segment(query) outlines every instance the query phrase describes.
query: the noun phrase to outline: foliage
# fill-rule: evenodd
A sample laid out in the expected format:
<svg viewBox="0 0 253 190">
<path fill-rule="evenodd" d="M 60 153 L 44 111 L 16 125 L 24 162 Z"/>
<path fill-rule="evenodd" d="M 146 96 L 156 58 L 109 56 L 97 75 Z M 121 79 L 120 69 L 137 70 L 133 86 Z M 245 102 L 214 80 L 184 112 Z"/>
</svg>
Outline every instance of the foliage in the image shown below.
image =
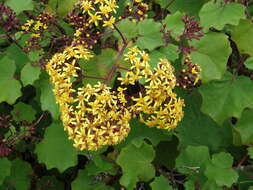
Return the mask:
<svg viewBox="0 0 253 190">
<path fill-rule="evenodd" d="M 253 0 L 64 0 L 0 0 L 0 170 L 0 190 L 136 190 L 253 190 L 253 22 Z"/>
</svg>

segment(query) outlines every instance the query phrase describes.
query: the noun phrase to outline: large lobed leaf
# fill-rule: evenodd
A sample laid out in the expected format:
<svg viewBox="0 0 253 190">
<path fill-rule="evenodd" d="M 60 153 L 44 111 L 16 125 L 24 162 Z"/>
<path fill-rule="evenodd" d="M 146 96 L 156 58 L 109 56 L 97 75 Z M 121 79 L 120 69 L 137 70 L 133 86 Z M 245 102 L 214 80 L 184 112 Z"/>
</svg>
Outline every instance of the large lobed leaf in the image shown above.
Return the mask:
<svg viewBox="0 0 253 190">
<path fill-rule="evenodd" d="M 245 7 L 242 5 L 238 3 L 229 3 L 223 6 L 218 3 L 215 3 L 210 1 L 203 6 L 199 13 L 201 24 L 204 28 L 206 32 L 210 27 L 213 27 L 219 30 L 222 30 L 226 24 L 237 25 L 241 19 L 245 18 Z"/>
<path fill-rule="evenodd" d="M 161 30 L 162 25 L 160 23 L 156 22 L 151 19 L 145 19 L 147 20 L 140 21 L 137 26 L 138 27 L 138 31 L 141 36 L 142 37 L 139 37 L 136 43 L 138 47 L 139 47 L 142 49 L 147 49 L 150 51 L 157 47 L 162 46 L 164 42 L 163 42 Z"/>
<path fill-rule="evenodd" d="M 235 117 L 240 118 L 243 110 L 248 107 L 253 107 L 253 87 L 252 82 L 248 77 L 240 76 L 236 77 L 229 73 L 226 73 L 222 80 L 212 81 L 210 83 L 204 84 L 199 88 L 199 90 L 203 98 L 203 103 L 201 109 L 203 112 L 211 116 L 214 120 L 220 124 L 224 123 L 224 120 L 230 117 Z"/>
<path fill-rule="evenodd" d="M 221 79 L 226 70 L 226 67 L 229 56 L 231 53 L 231 49 L 230 44 L 228 40 L 228 38 L 225 34 L 219 33 L 209 32 L 211 33 L 208 33 L 198 41 L 194 41 L 190 44 L 197 50 L 191 53 L 191 58 L 192 56 L 193 63 L 198 64 L 201 68 L 201 79 L 205 82 L 215 79 Z"/>
<path fill-rule="evenodd" d="M 0 103 L 5 101 L 6 102 L 10 104 L 11 104 L 15 103 L 16 99 L 21 96 L 21 85 L 19 81 L 14 78 L 15 70 L 16 72 L 16 67 L 15 62 L 8 57 L 9 56 L 4 56 L 0 61 L 0 89 L 6 89 L 0 92 Z"/>
<path fill-rule="evenodd" d="M 116 161 L 121 167 L 123 171 L 123 174 L 120 180 L 121 185 L 125 186 L 126 187 L 130 190 L 134 189 L 135 186 L 138 181 L 147 181 L 151 179 L 155 176 L 155 170 L 151 163 L 154 158 L 155 154 L 154 150 L 151 145 L 149 145 L 143 141 L 142 142 L 139 146 L 133 145 L 135 144 L 130 143 L 125 147 L 122 149 Z"/>
<path fill-rule="evenodd" d="M 237 172 L 233 169 L 232 168 L 233 161 L 233 157 L 228 153 L 221 152 L 220 154 L 213 154 L 211 163 L 207 165 L 207 167 L 205 171 L 205 175 L 207 176 L 209 180 L 211 180 L 215 181 L 218 186 L 222 186 L 224 185 L 229 187 L 238 180 L 238 176 Z"/>
<path fill-rule="evenodd" d="M 75 148 L 73 147 L 72 143 L 68 138 L 66 133 L 63 129 L 62 125 L 58 122 L 54 122 L 47 128 L 45 133 L 44 140 L 39 143 L 36 147 L 35 153 L 36 151 L 38 158 L 38 159 L 40 163 L 45 163 L 47 169 L 56 168 L 61 172 L 68 168 L 76 165 L 77 163 L 77 152 Z"/>
<path fill-rule="evenodd" d="M 241 20 L 238 26 L 234 27 L 234 28 L 231 35 L 232 35 L 232 40 L 235 41 L 238 48 L 240 52 L 240 53 L 245 54 L 253 55 L 253 48 L 252 43 L 253 45 L 253 25 L 251 21 L 247 19 L 248 20 Z"/>
</svg>

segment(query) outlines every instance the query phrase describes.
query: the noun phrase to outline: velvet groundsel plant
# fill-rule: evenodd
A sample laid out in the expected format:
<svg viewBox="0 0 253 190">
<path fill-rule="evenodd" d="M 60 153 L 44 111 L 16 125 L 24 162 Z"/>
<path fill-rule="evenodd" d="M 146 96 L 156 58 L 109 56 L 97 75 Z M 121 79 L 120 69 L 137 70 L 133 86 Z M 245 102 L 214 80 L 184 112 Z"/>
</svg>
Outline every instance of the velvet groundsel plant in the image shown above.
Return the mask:
<svg viewBox="0 0 253 190">
<path fill-rule="evenodd" d="M 144 51 L 140 51 L 137 47 L 133 47 L 125 55 L 125 59 L 131 65 L 130 69 L 124 77 L 120 77 L 121 85 L 114 91 L 104 83 L 99 83 L 93 86 L 89 84 L 83 87 L 74 88 L 73 84 L 78 76 L 78 71 L 82 70 L 78 64 L 78 59 L 84 59 L 88 60 L 94 56 L 83 45 L 66 47 L 62 53 L 58 53 L 54 55 L 47 65 L 46 69 L 54 86 L 54 92 L 57 102 L 60 106 L 61 116 L 65 129 L 68 133 L 70 139 L 74 140 L 74 146 L 81 150 L 96 150 L 102 146 L 109 145 L 114 145 L 119 143 L 126 138 L 130 130 L 129 124 L 130 118 L 139 117 L 141 121 L 152 127 L 156 127 L 169 130 L 175 128 L 183 116 L 183 112 L 182 108 L 184 105 L 183 101 L 172 91 L 176 84 L 176 78 L 174 75 L 174 70 L 170 63 L 165 59 L 161 59 L 156 68 L 152 71 L 149 64 L 149 55 Z M 144 78 L 146 85 L 142 86 L 136 96 L 132 96 L 127 95 L 127 85 L 134 85 Z"/>
<path fill-rule="evenodd" d="M 0 5 L 0 171 L 0 190 L 148 190 L 253 190 L 253 131 L 252 127 L 253 119 L 253 23 L 253 0 L 84 0 L 1 0 Z"/>
</svg>

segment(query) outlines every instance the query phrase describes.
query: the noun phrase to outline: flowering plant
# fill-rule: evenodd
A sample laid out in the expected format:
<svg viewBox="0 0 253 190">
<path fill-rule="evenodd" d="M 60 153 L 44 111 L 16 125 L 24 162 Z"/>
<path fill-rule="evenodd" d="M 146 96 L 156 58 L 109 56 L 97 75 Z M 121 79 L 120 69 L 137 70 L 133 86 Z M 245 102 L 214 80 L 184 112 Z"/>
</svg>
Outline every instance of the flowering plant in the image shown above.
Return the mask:
<svg viewBox="0 0 253 190">
<path fill-rule="evenodd" d="M 252 13 L 252 2 L 237 0 L 168 0 L 18 0 L 1 0 L 0 5 L 0 78 L 0 110 L 0 189 L 27 190 L 67 189 L 78 190 L 84 189 L 100 190 L 142 190 L 147 189 L 160 190 L 184 189 L 189 190 L 226 189 L 251 190 L 253 186 L 252 178 L 253 142 L 252 136 L 253 92 L 253 50 L 251 45 L 253 34 Z"/>
</svg>

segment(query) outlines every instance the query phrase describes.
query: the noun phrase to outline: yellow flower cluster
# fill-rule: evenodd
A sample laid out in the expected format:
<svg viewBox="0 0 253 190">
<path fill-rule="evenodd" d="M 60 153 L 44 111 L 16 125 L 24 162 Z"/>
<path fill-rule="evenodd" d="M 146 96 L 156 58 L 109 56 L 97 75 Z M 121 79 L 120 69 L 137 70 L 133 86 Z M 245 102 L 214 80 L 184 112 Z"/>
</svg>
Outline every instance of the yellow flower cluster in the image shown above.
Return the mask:
<svg viewBox="0 0 253 190">
<path fill-rule="evenodd" d="M 111 89 L 104 84 L 99 83 L 93 87 L 88 84 L 86 86 L 75 89 L 73 87 L 73 82 L 78 75 L 77 73 L 80 68 L 77 65 L 77 59 L 90 59 L 92 56 L 88 50 L 84 46 L 78 45 L 80 46 L 71 46 L 66 48 L 62 53 L 58 53 L 54 55 L 47 65 L 46 68 L 54 85 L 54 92 L 57 102 L 60 106 L 61 118 L 63 122 L 64 128 L 68 133 L 70 139 L 74 140 L 74 146 L 81 150 L 87 149 L 88 150 L 96 150 L 102 146 L 107 145 L 113 145 L 118 143 L 124 139 L 128 134 L 130 130 L 129 123 L 131 116 L 130 112 L 124 106 L 126 101 L 125 98 L 118 98 L 117 92 L 111 92 Z"/>
<path fill-rule="evenodd" d="M 96 150 L 102 146 L 109 145 L 114 145 L 125 139 L 130 130 L 129 121 L 134 117 L 139 116 L 142 121 L 151 127 L 155 126 L 164 129 L 171 129 L 176 127 L 178 122 L 182 119 L 183 115 L 182 107 L 184 106 L 183 100 L 177 98 L 176 94 L 172 91 L 176 84 L 176 80 L 173 73 L 174 69 L 167 60 L 161 60 L 156 68 L 152 71 L 149 65 L 149 56 L 144 51 L 140 51 L 137 47 L 133 47 L 126 55 L 126 60 L 131 63 L 131 71 L 127 72 L 125 77 L 119 78 L 121 81 L 121 86 L 114 91 L 105 84 L 99 83 L 93 86 L 89 84 L 82 87 L 74 87 L 73 83 L 77 79 L 80 68 L 77 63 L 78 59 L 83 59 L 87 60 L 93 57 L 89 50 L 82 45 L 76 46 L 69 46 L 61 53 L 56 53 L 45 67 L 50 76 L 50 80 L 54 85 L 54 92 L 56 100 L 60 107 L 61 117 L 64 127 L 68 134 L 70 139 L 74 140 L 74 146 L 81 150 Z M 126 92 L 127 90 L 126 85 L 132 84 L 133 86 L 139 79 L 145 79 L 145 84 L 140 92 L 129 99 Z"/>
<path fill-rule="evenodd" d="M 113 28 L 113 24 L 115 23 L 115 17 L 112 16 L 113 11 L 114 13 L 116 12 L 116 8 L 118 8 L 116 0 L 83 0 L 79 3 L 83 14 L 87 14 L 88 17 L 89 15 L 89 20 L 88 22 L 96 25 L 97 27 L 99 21 L 103 21 L 103 27 L 109 26 L 109 27 Z"/>
<path fill-rule="evenodd" d="M 27 20 L 25 24 L 21 26 L 21 29 L 26 32 L 31 31 L 32 31 L 32 37 L 40 38 L 39 37 L 41 36 L 41 32 L 42 32 L 48 28 L 47 24 L 42 21 L 46 18 L 42 18 L 43 15 L 39 15 L 38 18 L 39 19 L 33 20 L 34 19 Z"/>
<path fill-rule="evenodd" d="M 136 97 L 132 97 L 133 105 L 129 108 L 131 112 L 139 114 L 141 121 L 147 125 L 151 127 L 157 126 L 157 128 L 166 129 L 168 130 L 176 127 L 178 123 L 183 117 L 183 112 L 182 107 L 184 106 L 184 102 L 182 99 L 178 98 L 176 94 L 172 91 L 176 85 L 176 78 L 173 73 L 174 69 L 169 62 L 165 59 L 161 59 L 156 68 L 152 71 L 148 63 L 149 57 L 144 51 L 140 51 L 137 47 L 133 47 L 126 55 L 126 60 L 130 61 L 131 65 L 131 71 L 126 73 L 125 77 L 119 79 L 122 85 L 134 84 L 137 80 L 144 80 L 144 89 Z"/>
</svg>

